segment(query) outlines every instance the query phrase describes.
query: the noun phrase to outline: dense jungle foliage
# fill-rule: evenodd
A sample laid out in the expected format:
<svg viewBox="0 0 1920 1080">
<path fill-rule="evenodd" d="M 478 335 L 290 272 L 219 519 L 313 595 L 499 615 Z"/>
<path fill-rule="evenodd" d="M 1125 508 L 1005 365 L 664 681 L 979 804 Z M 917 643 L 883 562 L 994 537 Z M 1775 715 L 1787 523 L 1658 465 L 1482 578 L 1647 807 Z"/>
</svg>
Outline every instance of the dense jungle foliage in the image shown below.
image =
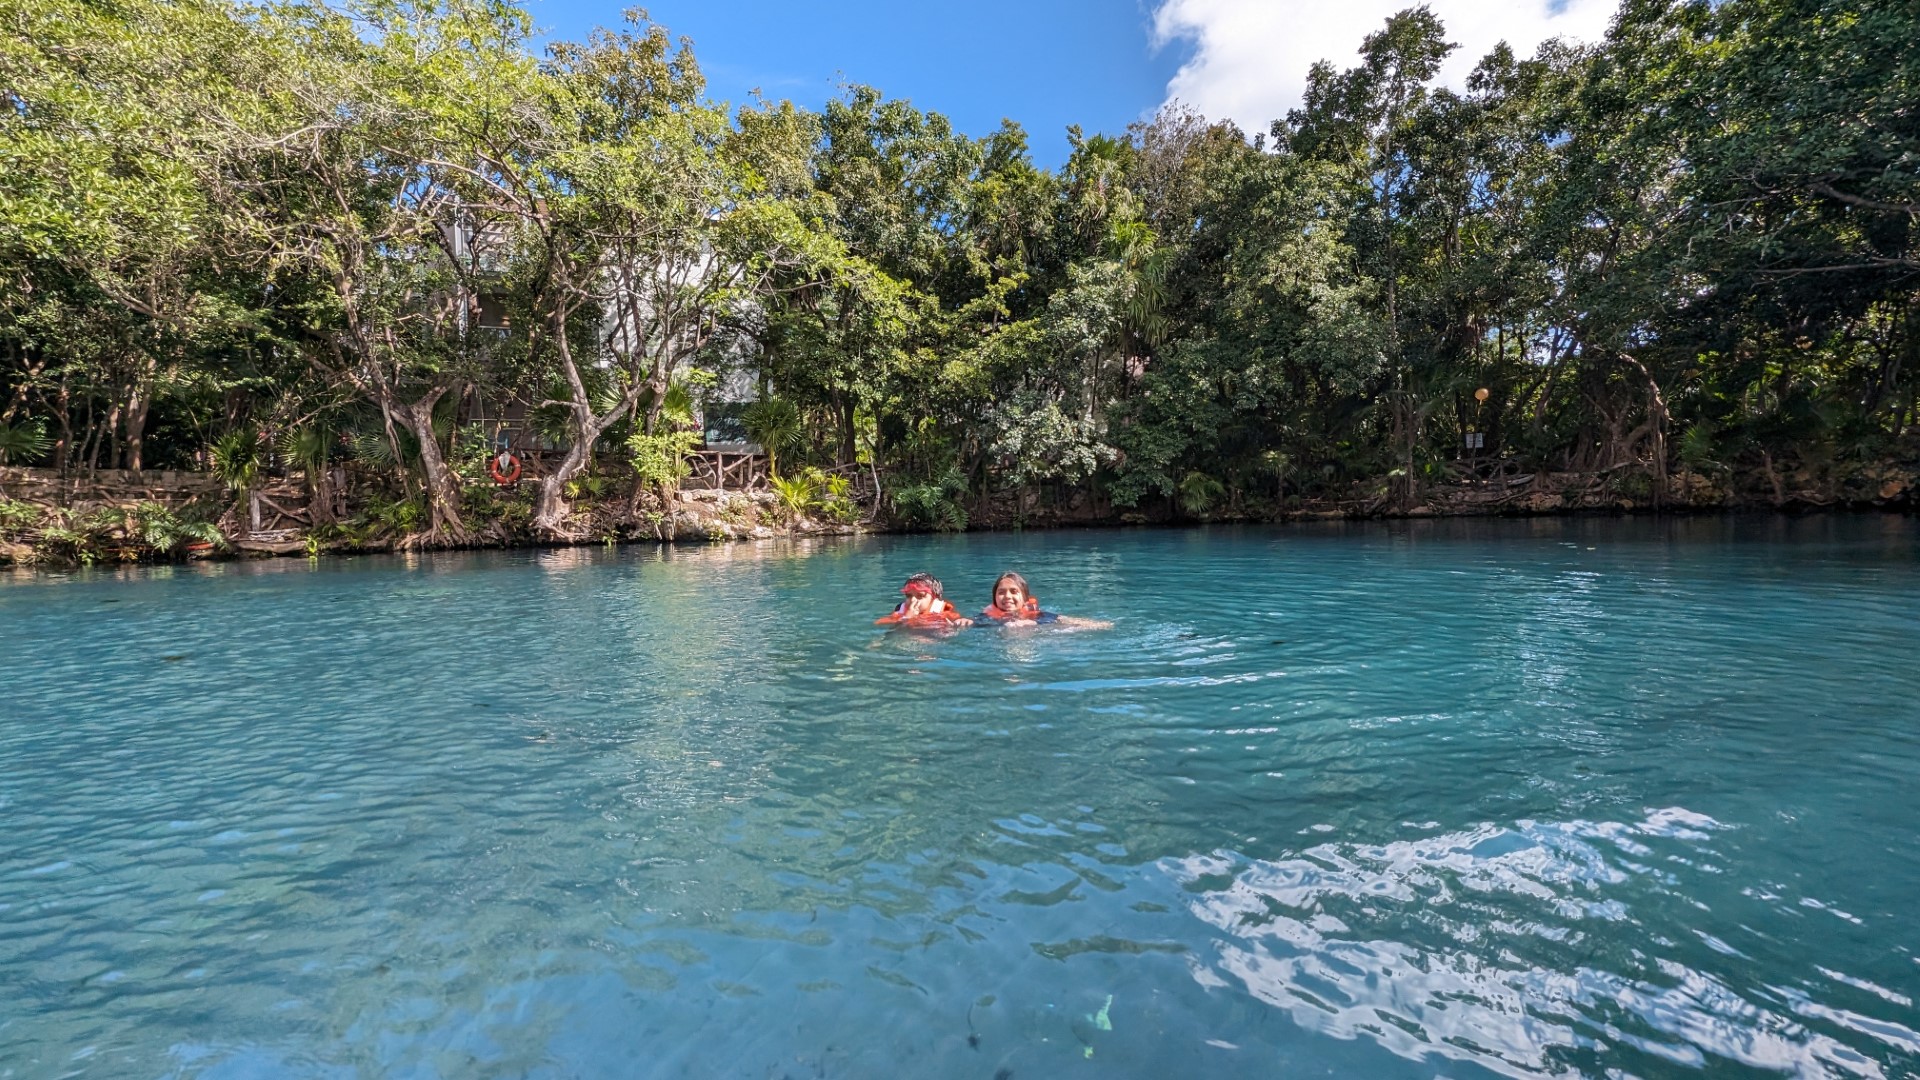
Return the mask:
<svg viewBox="0 0 1920 1080">
<path fill-rule="evenodd" d="M 1920 6 L 1859 0 L 1627 0 L 1605 42 L 1485 56 L 1461 93 L 1434 78 L 1454 45 L 1424 7 L 1394 15 L 1348 65 L 1316 65 L 1302 106 L 1252 134 L 1174 106 L 1120 134 L 1071 133 L 1072 155 L 1058 171 L 1036 167 L 1016 123 L 976 139 L 911 103 L 854 85 L 819 113 L 760 99 L 736 108 L 709 99 L 691 47 L 643 16 L 584 41 L 539 46 L 525 10 L 503 0 L 373 0 L 336 6 L 180 0 L 0 0 L 0 464 L 217 470 L 241 491 L 264 466 L 308 475 L 321 521 L 334 462 L 349 462 L 422 541 L 460 543 L 505 502 L 485 474 L 494 436 L 461 403 L 518 402 L 548 449 L 520 511 L 536 534 L 578 536 L 581 501 L 671 492 L 699 438 L 692 418 L 731 371 L 744 371 L 761 398 L 741 418 L 785 473 L 836 466 L 904 523 L 961 528 L 985 506 L 1260 515 L 1316 499 L 1363 498 L 1402 510 L 1470 468 L 1607 474 L 1659 504 L 1677 480 L 1706 476 L 1780 497 L 1785 474 L 1828 484 L 1914 455 L 1920 339 Z"/>
</svg>

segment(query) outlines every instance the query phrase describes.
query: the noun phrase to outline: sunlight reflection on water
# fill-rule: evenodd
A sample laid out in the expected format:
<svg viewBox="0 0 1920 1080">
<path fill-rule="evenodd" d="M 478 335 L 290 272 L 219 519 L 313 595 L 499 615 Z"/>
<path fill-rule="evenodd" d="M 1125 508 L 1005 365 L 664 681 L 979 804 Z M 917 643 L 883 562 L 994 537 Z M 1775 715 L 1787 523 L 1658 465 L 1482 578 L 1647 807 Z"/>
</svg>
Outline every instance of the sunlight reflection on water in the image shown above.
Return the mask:
<svg viewBox="0 0 1920 1080">
<path fill-rule="evenodd" d="M 1885 1076 L 1881 1064 L 1839 1041 L 1738 994 L 1707 973 L 1649 955 L 1672 943 L 1647 940 L 1643 922 L 1608 890 L 1636 875 L 1676 883 L 1648 863 L 1661 857 L 1648 843 L 1710 840 L 1719 823 L 1676 807 L 1650 812 L 1641 823 L 1520 823 L 1511 829 L 1491 826 L 1380 846 L 1327 844 L 1309 848 L 1292 860 L 1240 862 L 1227 855 L 1197 856 L 1163 862 L 1166 871 L 1197 895 L 1191 913 L 1226 935 L 1211 966 L 1194 960 L 1194 978 L 1224 986 L 1235 981 L 1259 999 L 1284 1009 L 1299 1026 L 1343 1039 L 1368 1037 L 1403 1057 L 1467 1060 L 1507 1075 L 1576 1074 L 1570 1059 L 1599 1057 L 1615 1041 L 1673 1063 L 1698 1067 L 1712 1054 L 1753 1068 L 1799 1075 Z M 1904 1054 L 1920 1049 L 1920 1034 L 1900 1023 L 1834 1013 L 1810 1002 L 1804 993 L 1777 991 L 1793 1014 L 1829 1020 Z M 1589 960 L 1604 949 L 1615 957 L 1624 950 L 1639 971 L 1629 975 L 1582 964 L 1558 971 L 1553 958 L 1585 947 Z M 1530 920 L 1493 917 L 1478 899 L 1493 893 L 1529 902 Z M 1659 1036 L 1635 1035 L 1603 1019 L 1610 1009 L 1624 1010 Z M 1402 922 L 1415 922 L 1432 947 L 1411 944 Z M 1716 952 L 1740 953 L 1696 931 Z"/>
</svg>

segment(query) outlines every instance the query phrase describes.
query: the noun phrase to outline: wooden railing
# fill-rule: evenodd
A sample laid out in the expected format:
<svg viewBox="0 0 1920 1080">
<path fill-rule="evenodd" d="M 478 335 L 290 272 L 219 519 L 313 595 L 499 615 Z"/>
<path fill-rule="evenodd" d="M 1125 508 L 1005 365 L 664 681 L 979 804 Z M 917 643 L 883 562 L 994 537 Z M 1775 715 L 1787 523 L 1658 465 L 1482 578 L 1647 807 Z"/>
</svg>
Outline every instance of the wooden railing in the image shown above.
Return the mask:
<svg viewBox="0 0 1920 1080">
<path fill-rule="evenodd" d="M 756 490 L 766 485 L 766 458 L 764 454 L 714 450 L 699 450 L 691 460 L 692 471 L 682 486 L 688 488 L 739 490 Z"/>
</svg>

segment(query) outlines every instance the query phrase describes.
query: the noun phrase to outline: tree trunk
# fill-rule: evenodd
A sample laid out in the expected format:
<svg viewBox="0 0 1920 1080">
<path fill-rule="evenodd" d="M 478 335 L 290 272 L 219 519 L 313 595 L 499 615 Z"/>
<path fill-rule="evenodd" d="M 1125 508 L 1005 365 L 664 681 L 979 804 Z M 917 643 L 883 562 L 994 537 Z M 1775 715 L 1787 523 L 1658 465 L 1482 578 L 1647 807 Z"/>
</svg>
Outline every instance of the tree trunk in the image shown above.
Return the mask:
<svg viewBox="0 0 1920 1080">
<path fill-rule="evenodd" d="M 1400 477 L 1397 507 L 1401 512 L 1408 512 L 1416 506 L 1419 494 L 1415 473 L 1415 457 L 1418 427 L 1417 411 L 1409 391 L 1403 391 L 1394 405 L 1394 434 L 1400 457 Z"/>
<path fill-rule="evenodd" d="M 86 412 L 83 424 L 85 433 L 81 444 L 79 456 L 85 459 L 85 468 L 90 473 L 97 471 L 100 446 L 99 432 L 95 420 L 94 397 L 90 393 L 86 399 Z"/>
<path fill-rule="evenodd" d="M 73 450 L 73 433 L 70 414 L 70 394 L 66 376 L 63 374 L 56 402 L 55 411 L 60 423 L 61 434 L 54 447 L 54 468 L 62 475 L 66 474 L 74 457 Z"/>
<path fill-rule="evenodd" d="M 410 497 L 411 489 L 403 451 L 396 431 L 393 403 L 390 398 L 390 391 L 382 386 L 376 398 L 382 414 L 384 431 L 388 438 L 391 452 L 394 478 L 402 497 Z"/>
<path fill-rule="evenodd" d="M 838 452 L 839 463 L 851 465 L 856 463 L 857 457 L 855 434 L 855 407 L 837 388 L 832 396 L 840 439 L 840 444 Z"/>
<path fill-rule="evenodd" d="M 34 384 L 46 365 L 45 359 L 32 364 L 28 352 L 9 342 L 9 352 L 12 358 L 11 366 L 20 371 L 19 378 L 5 409 L 0 411 L 0 423 L 10 423 L 25 407 Z"/>
<path fill-rule="evenodd" d="M 650 436 L 658 433 L 660 416 L 663 410 L 666 393 L 670 382 L 666 375 L 657 372 L 648 378 L 646 385 L 650 399 L 646 408 L 644 421 L 643 432 Z"/>
<path fill-rule="evenodd" d="M 143 467 L 144 432 L 152 400 L 152 388 L 157 368 L 157 358 L 148 357 L 143 368 L 136 376 L 125 406 L 124 430 L 125 434 L 124 466 L 131 472 L 139 474 Z"/>
<path fill-rule="evenodd" d="M 127 403 L 125 419 L 125 468 L 136 474 L 141 474 L 143 467 L 144 432 L 151 402 L 144 386 L 136 386 Z"/>
<path fill-rule="evenodd" d="M 315 526 L 334 523 L 338 520 L 334 510 L 334 493 L 331 467 L 324 462 L 317 468 L 310 470 L 307 478 L 310 492 L 308 510 L 310 523 Z"/>
<path fill-rule="evenodd" d="M 109 469 L 115 467 L 121 459 L 121 454 L 117 439 L 121 429 L 122 405 L 116 401 L 109 410 L 101 428 L 100 448 L 104 448 Z"/>
<path fill-rule="evenodd" d="M 1777 508 L 1785 505 L 1786 497 L 1782 482 L 1774 463 L 1770 451 L 1763 449 L 1761 453 L 1764 472 L 1773 490 L 1772 505 Z"/>
<path fill-rule="evenodd" d="M 633 409 L 638 397 L 628 397 L 605 417 L 596 417 L 592 400 L 575 361 L 567 333 L 567 308 L 557 308 L 550 313 L 550 329 L 555 358 L 569 388 L 575 438 L 556 467 L 541 479 L 537 491 L 533 527 L 539 532 L 553 538 L 572 538 L 568 524 L 574 508 L 564 493 L 564 485 L 588 467 L 595 443 L 615 419 Z M 663 391 L 656 390 L 643 421 L 646 433 L 652 433 L 663 399 Z M 657 368 L 644 385 L 664 384 Z"/>
<path fill-rule="evenodd" d="M 1667 433 L 1669 410 L 1661 388 L 1649 369 L 1633 356 L 1621 352 L 1622 358 L 1640 373 L 1647 385 L 1649 418 L 1652 431 L 1652 451 L 1654 471 L 1653 484 L 1653 501 L 1656 508 L 1663 508 L 1667 500 L 1669 479 Z"/>
<path fill-rule="evenodd" d="M 876 445 L 870 450 L 870 471 L 873 487 L 873 516 L 878 517 L 883 506 L 884 494 L 878 469 L 879 457 L 876 438 Z"/>
<path fill-rule="evenodd" d="M 401 408 L 400 414 L 419 444 L 424 486 L 429 508 L 429 529 L 419 540 L 424 545 L 463 544 L 472 539 L 460 515 L 461 496 L 458 481 L 443 456 L 432 426 L 434 404 L 447 392 L 445 386 L 430 391 L 414 402 Z"/>
<path fill-rule="evenodd" d="M 581 432 L 555 469 L 542 478 L 538 487 L 533 525 L 535 529 L 551 537 L 565 538 L 570 535 L 567 524 L 572 512 L 572 504 L 564 495 L 564 484 L 583 471 L 590 457 L 590 449 L 599 432 Z"/>
<path fill-rule="evenodd" d="M 640 504 L 648 486 L 645 482 L 636 476 L 630 495 L 625 515 L 626 520 L 630 523 L 636 521 L 638 517 Z"/>
</svg>

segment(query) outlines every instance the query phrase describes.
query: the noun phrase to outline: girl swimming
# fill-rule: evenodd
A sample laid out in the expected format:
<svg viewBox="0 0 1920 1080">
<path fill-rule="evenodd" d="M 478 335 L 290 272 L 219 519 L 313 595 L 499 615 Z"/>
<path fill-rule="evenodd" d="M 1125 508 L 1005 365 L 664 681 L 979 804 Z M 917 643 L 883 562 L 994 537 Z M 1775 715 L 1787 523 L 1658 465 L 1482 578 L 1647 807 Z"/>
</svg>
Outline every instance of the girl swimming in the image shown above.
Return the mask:
<svg viewBox="0 0 1920 1080">
<path fill-rule="evenodd" d="M 1055 620 L 1058 616 L 1042 612 L 1024 577 L 1016 572 L 1006 572 L 995 580 L 992 591 L 992 602 L 981 613 L 982 620 L 1005 625 L 1023 625 Z"/>
<path fill-rule="evenodd" d="M 992 602 L 981 614 L 981 625 L 1024 626 L 1056 624 L 1089 628 L 1105 628 L 1113 625 L 1109 622 L 1063 616 L 1042 610 L 1023 576 L 1015 572 L 1005 572 L 995 580 L 992 592 Z"/>
</svg>

